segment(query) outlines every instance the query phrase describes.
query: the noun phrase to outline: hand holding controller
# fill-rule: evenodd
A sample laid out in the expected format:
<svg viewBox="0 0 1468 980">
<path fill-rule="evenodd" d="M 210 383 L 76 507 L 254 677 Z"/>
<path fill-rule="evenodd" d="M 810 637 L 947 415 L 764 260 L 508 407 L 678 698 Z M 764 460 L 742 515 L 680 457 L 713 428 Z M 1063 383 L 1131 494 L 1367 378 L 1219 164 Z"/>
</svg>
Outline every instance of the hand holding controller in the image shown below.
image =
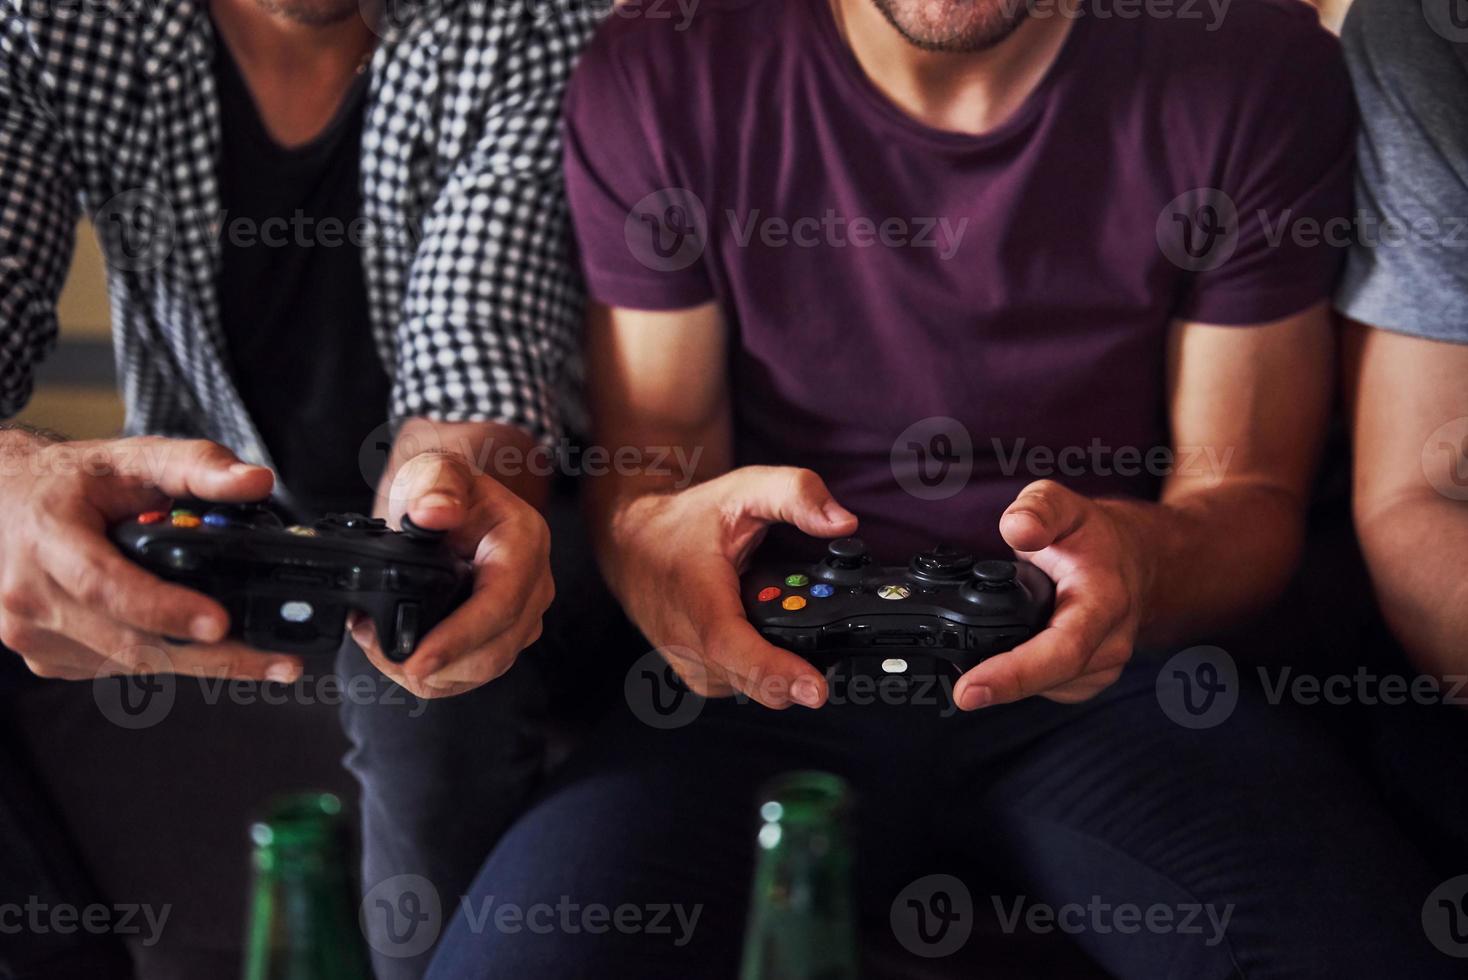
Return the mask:
<svg viewBox="0 0 1468 980">
<path fill-rule="evenodd" d="M 420 529 L 405 517 L 403 532 L 390 530 L 385 521 L 356 514 L 332 515 L 312 526 L 284 526 L 275 513 L 263 505 L 203 505 L 146 512 L 112 530 L 112 538 L 123 554 L 161 578 L 215 598 L 230 614 L 230 634 L 255 648 L 300 654 L 332 654 L 341 646 L 349 612 L 361 612 L 374 622 L 387 658 L 397 664 L 409 658 L 424 635 L 468 597 L 470 576 L 467 567 L 444 547 L 442 532 Z"/>
<path fill-rule="evenodd" d="M 944 673 L 955 679 L 987 658 L 1014 648 L 1043 629 L 1054 606 L 1054 586 L 1042 572 L 1026 562 L 1000 560 L 980 561 L 967 554 L 941 546 L 914 556 L 906 566 L 877 567 L 859 538 L 831 541 L 824 558 L 810 565 L 761 564 L 744 576 L 741 587 L 746 613 L 763 638 L 825 667 L 837 662 L 855 673 L 921 676 Z"/>
</svg>

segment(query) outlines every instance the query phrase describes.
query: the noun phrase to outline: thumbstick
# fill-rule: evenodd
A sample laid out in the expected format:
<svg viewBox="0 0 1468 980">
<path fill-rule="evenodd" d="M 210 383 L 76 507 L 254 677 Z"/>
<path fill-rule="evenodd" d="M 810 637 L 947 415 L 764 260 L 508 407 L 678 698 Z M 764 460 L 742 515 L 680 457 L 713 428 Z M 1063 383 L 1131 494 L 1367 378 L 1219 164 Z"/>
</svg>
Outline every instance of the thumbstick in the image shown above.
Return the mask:
<svg viewBox="0 0 1468 980">
<path fill-rule="evenodd" d="M 916 555 L 911 562 L 911 569 L 919 577 L 932 580 L 961 581 L 969 575 L 975 564 L 974 557 L 948 545 L 940 545 L 929 551 Z"/>
<path fill-rule="evenodd" d="M 986 591 L 997 591 L 1012 588 L 1016 585 L 1017 569 L 1013 562 L 998 560 L 979 561 L 974 565 L 972 574 L 975 586 Z"/>
<path fill-rule="evenodd" d="M 867 562 L 868 554 L 865 543 L 860 538 L 844 538 L 832 542 L 828 545 L 829 563 L 836 568 L 850 570 L 860 568 Z"/>
<path fill-rule="evenodd" d="M 402 532 L 412 541 L 426 543 L 437 543 L 445 538 L 447 531 L 424 528 L 418 525 L 405 513 L 402 517 L 400 524 Z"/>
</svg>

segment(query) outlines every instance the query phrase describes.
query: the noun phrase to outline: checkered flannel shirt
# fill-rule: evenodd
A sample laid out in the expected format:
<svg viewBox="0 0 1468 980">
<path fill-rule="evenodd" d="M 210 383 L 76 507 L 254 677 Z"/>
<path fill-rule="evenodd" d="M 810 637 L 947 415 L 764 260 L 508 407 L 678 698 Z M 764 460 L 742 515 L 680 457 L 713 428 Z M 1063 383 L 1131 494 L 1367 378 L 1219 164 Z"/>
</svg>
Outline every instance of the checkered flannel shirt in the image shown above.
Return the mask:
<svg viewBox="0 0 1468 980">
<path fill-rule="evenodd" d="M 364 262 L 374 342 L 393 383 L 389 416 L 507 422 L 546 442 L 558 435 L 574 402 L 582 296 L 571 256 L 559 162 L 559 104 L 574 59 L 606 7 L 572 0 L 436 0 L 404 12 L 389 0 L 390 16 L 374 60 L 362 151 Z M 34 368 L 56 344 L 56 301 L 69 265 L 79 213 L 93 217 L 107 258 L 117 361 L 129 432 L 211 437 L 255 462 L 271 462 L 228 372 L 217 297 L 220 211 L 216 165 L 220 141 L 219 105 L 211 66 L 215 40 L 204 0 L 0 0 L 0 415 L 13 416 L 31 397 Z"/>
</svg>

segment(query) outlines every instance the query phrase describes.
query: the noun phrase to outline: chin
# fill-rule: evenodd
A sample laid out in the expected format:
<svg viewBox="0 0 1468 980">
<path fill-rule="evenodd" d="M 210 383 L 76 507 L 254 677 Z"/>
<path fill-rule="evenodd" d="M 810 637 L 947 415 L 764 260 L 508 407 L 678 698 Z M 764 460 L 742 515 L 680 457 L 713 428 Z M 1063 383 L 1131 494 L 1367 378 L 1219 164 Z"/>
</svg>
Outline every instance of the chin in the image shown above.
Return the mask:
<svg viewBox="0 0 1468 980">
<path fill-rule="evenodd" d="M 910 43 L 924 50 L 957 53 L 974 53 L 993 47 L 1010 36 L 1028 16 L 1028 4 L 1023 0 L 872 0 L 877 8 L 894 28 Z"/>
<path fill-rule="evenodd" d="M 259 0 L 260 5 L 272 13 L 306 26 L 323 27 L 334 25 L 360 14 L 362 8 L 359 0 Z"/>
</svg>

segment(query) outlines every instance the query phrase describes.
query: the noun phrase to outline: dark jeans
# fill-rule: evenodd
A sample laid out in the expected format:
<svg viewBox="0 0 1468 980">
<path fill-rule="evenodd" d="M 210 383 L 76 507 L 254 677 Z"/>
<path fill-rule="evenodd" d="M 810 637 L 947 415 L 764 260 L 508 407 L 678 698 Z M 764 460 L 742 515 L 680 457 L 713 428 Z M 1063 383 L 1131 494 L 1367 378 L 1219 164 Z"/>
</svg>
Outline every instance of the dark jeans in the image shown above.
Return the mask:
<svg viewBox="0 0 1468 980">
<path fill-rule="evenodd" d="M 502 677 L 467 694 L 422 702 L 382 677 L 350 640 L 339 654 L 337 668 L 344 679 L 356 678 L 377 694 L 343 701 L 342 724 L 351 744 L 345 763 L 361 785 L 363 916 L 378 980 L 415 980 L 426 972 L 433 945 L 491 849 L 538 788 L 549 760 L 607 704 L 609 685 L 620 683 L 634 634 L 600 580 L 573 496 L 561 491 L 547 514 L 553 536 L 552 562 L 559 597 L 545 619 L 543 638 Z"/>
<path fill-rule="evenodd" d="M 1064 932 L 1107 972 L 1123 978 L 1458 976 L 1461 965 L 1432 948 L 1419 921 L 1424 900 L 1441 879 L 1383 810 L 1369 782 L 1316 727 L 1246 691 L 1226 722 L 1195 730 L 1173 722 L 1158 706 L 1158 662 L 1141 659 L 1101 698 L 1072 708 L 1038 700 L 951 718 L 909 706 L 847 705 L 779 713 L 728 701 L 708 703 L 686 727 L 660 731 L 622 711 L 501 840 L 442 944 L 429 978 L 732 977 L 737 973 L 754 852 L 756 787 L 779 771 L 815 767 L 845 775 L 859 795 L 855 833 L 863 935 L 894 935 L 911 952 L 912 976 L 934 949 L 904 916 L 945 911 Z M 1128 902 L 1140 909 L 1141 920 L 1108 911 Z"/>
</svg>

